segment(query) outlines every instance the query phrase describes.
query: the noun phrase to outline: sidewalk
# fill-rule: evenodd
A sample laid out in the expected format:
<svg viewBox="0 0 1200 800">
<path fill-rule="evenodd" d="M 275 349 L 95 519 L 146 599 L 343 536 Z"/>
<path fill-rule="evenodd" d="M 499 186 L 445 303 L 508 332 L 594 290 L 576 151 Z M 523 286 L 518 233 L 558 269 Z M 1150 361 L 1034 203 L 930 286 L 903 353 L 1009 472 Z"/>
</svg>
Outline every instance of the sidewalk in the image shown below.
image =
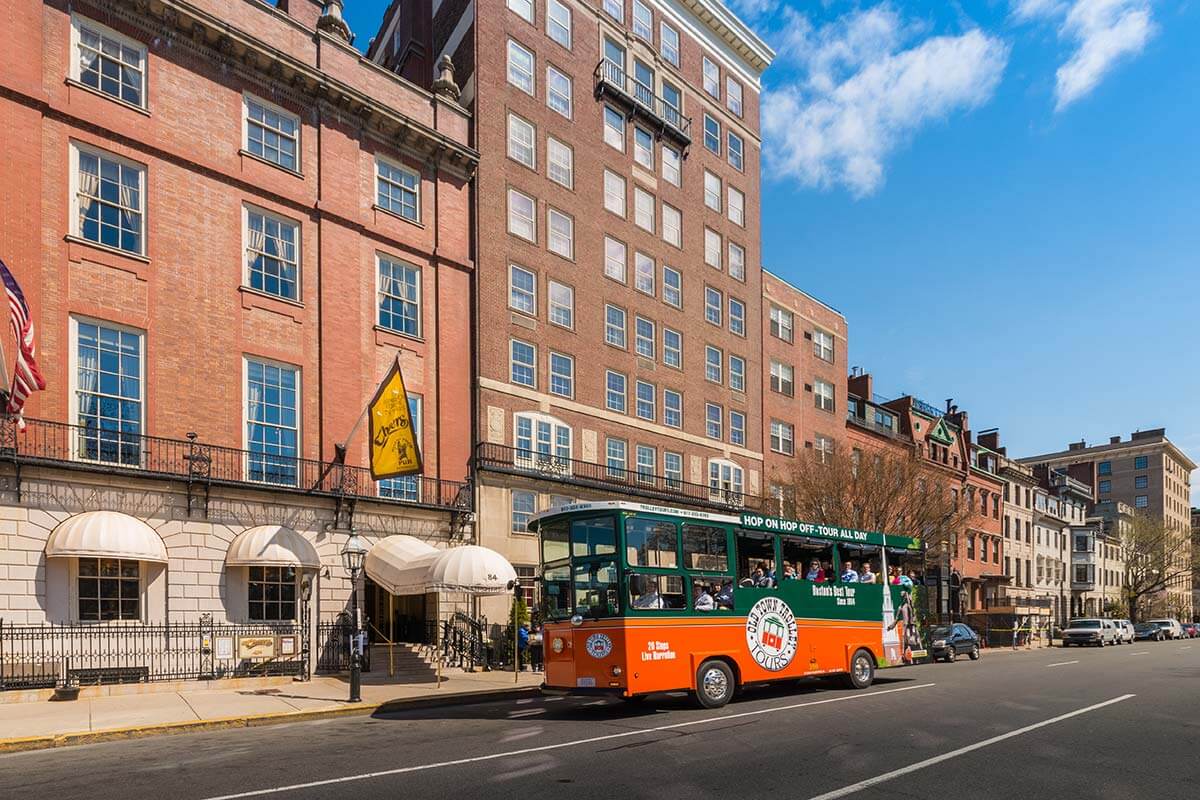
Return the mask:
<svg viewBox="0 0 1200 800">
<path fill-rule="evenodd" d="M 511 672 L 447 673 L 439 689 L 436 683 L 386 683 L 386 675 L 363 674 L 362 703 L 348 704 L 348 681 L 334 677 L 316 677 L 306 682 L 264 679 L 262 687 L 245 685 L 229 689 L 188 688 L 175 691 L 88 697 L 66 702 L 39 701 L 0 704 L 0 752 L 46 748 L 159 734 L 283 723 L 343 714 L 367 714 L 382 709 L 477 702 L 536 692 L 544 677 L 543 673 L 522 672 L 518 683 Z"/>
</svg>

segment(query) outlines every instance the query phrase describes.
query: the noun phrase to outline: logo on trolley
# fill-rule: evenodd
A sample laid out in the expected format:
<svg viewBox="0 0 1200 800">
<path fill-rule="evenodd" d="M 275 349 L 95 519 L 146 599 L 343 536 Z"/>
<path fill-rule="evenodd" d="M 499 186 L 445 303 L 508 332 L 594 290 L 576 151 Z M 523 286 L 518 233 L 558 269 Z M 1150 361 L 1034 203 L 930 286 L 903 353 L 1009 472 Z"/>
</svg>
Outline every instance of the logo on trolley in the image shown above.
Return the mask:
<svg viewBox="0 0 1200 800">
<path fill-rule="evenodd" d="M 610 637 L 602 633 L 593 633 L 586 639 L 585 648 L 589 655 L 597 659 L 602 659 L 608 656 L 612 652 L 613 646 Z"/>
<path fill-rule="evenodd" d="M 752 657 L 759 666 L 770 671 L 778 671 L 787 667 L 795 657 L 798 641 L 798 631 L 795 616 L 785 602 L 775 597 L 763 597 L 749 611 L 746 623 L 746 641 Z"/>
</svg>

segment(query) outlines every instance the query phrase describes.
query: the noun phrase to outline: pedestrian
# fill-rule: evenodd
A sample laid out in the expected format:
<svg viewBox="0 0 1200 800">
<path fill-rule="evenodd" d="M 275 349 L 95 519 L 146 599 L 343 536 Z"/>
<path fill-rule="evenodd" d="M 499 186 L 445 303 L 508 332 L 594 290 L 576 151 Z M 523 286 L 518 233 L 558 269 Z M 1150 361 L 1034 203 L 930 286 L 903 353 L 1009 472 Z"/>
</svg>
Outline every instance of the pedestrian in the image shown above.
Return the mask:
<svg viewBox="0 0 1200 800">
<path fill-rule="evenodd" d="M 520 670 L 524 672 L 524 665 L 528 660 L 526 656 L 530 642 L 530 638 L 529 627 L 527 623 L 522 623 L 517 630 L 518 642 L 517 665 Z"/>
</svg>

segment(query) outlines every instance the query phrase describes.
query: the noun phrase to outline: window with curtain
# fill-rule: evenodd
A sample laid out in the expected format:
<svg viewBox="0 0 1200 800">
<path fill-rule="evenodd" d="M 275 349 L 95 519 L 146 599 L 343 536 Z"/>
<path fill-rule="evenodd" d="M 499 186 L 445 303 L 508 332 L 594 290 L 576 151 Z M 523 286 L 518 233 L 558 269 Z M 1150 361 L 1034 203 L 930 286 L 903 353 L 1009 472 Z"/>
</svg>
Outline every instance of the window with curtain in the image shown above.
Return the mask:
<svg viewBox="0 0 1200 800">
<path fill-rule="evenodd" d="M 422 498 L 420 476 L 405 476 L 381 480 L 378 484 L 378 493 L 380 497 L 411 502 L 421 502 Z M 409 411 L 418 448 L 423 447 L 423 396 L 409 393 L 408 398 Z"/>
<path fill-rule="evenodd" d="M 298 481 L 299 425 L 299 372 L 296 368 L 247 358 L 247 402 L 246 415 L 248 460 L 248 480 L 281 485 L 296 485 Z"/>
<path fill-rule="evenodd" d="M 78 51 L 77 72 L 73 76 L 83 84 L 111 97 L 141 108 L 146 106 L 145 82 L 146 46 L 92 21 L 75 17 L 76 45 Z"/>
<path fill-rule="evenodd" d="M 378 256 L 379 286 L 378 326 L 405 335 L 417 337 L 421 335 L 420 314 L 420 268 L 385 256 Z"/>
<path fill-rule="evenodd" d="M 102 323 L 76 320 L 74 324 L 76 340 L 76 423 L 78 427 L 77 455 L 84 459 L 131 466 L 140 466 L 143 411 L 142 333 Z"/>
<path fill-rule="evenodd" d="M 299 300 L 299 257 L 298 252 L 299 224 L 255 209 L 246 208 L 247 277 L 249 286 L 256 290 L 290 300 Z"/>
<path fill-rule="evenodd" d="M 77 177 L 76 198 L 78 210 L 77 233 L 83 239 L 141 256 L 144 248 L 144 190 L 145 168 L 99 151 L 77 148 Z"/>
</svg>

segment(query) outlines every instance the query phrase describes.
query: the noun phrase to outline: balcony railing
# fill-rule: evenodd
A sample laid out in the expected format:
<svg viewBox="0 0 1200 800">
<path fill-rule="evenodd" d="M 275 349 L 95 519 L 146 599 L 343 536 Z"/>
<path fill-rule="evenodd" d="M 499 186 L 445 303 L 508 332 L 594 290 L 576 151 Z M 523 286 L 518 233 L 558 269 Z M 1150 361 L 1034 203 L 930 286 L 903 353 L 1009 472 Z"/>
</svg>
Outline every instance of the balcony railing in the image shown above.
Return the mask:
<svg viewBox="0 0 1200 800">
<path fill-rule="evenodd" d="M 1043 608 L 1053 608 L 1053 599 L 1048 597 L 1020 597 L 1008 595 L 999 595 L 986 600 L 986 607 L 991 608 L 1018 607 Z"/>
<path fill-rule="evenodd" d="M 622 66 L 603 58 L 594 69 L 594 92 L 596 97 L 612 96 L 623 103 L 632 114 L 646 118 L 655 124 L 661 134 L 670 135 L 686 147 L 691 143 L 691 119 L 682 115 L 681 110 L 654 93 L 654 88 L 639 81 L 633 76 L 626 73 Z"/>
<path fill-rule="evenodd" d="M 762 510 L 763 499 L 734 489 L 687 482 L 682 479 L 545 454 L 494 443 L 481 443 L 476 447 L 475 464 L 476 470 L 489 470 L 531 477 L 637 497 L 728 510 Z"/>
<path fill-rule="evenodd" d="M 420 476 L 407 477 L 376 483 L 366 467 L 345 465 L 275 453 L 225 447 L 201 442 L 197 437 L 171 439 L 30 418 L 24 430 L 20 430 L 13 419 L 0 420 L 0 460 L 18 465 L 52 465 L 97 472 L 126 474 L 131 476 L 181 479 L 213 485 L 253 486 L 319 495 L 348 497 L 460 510 L 470 506 L 464 483 Z"/>
</svg>

